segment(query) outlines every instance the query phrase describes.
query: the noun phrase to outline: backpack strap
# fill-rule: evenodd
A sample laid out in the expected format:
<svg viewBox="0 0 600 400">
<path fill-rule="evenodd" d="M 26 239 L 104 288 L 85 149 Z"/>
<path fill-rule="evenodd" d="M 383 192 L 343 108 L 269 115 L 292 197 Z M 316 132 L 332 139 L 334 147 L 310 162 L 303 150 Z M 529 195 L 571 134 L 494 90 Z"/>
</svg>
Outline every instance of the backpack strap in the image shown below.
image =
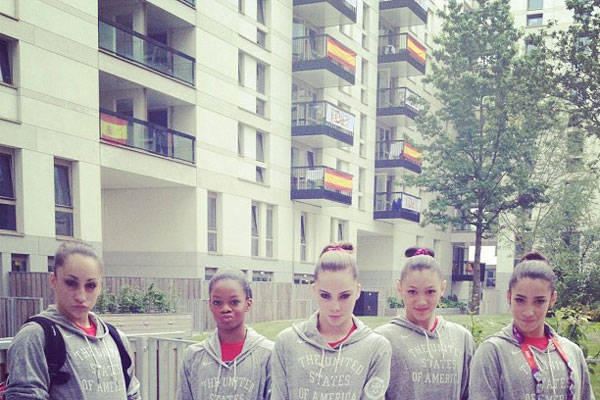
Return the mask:
<svg viewBox="0 0 600 400">
<path fill-rule="evenodd" d="M 112 337 L 116 344 L 119 352 L 123 374 L 125 382 L 125 386 L 126 390 L 128 389 L 130 384 L 131 378 L 128 373 L 128 369 L 132 366 L 132 361 L 130 356 L 122 340 L 122 338 L 115 327 L 112 324 L 105 322 L 108 328 L 110 336 Z"/>
<path fill-rule="evenodd" d="M 56 326 L 54 322 L 47 318 L 39 315 L 27 318 L 26 322 L 36 322 L 44 329 L 45 339 L 44 351 L 50 378 L 50 384 L 65 384 L 70 378 L 70 374 L 60 370 L 64 364 L 66 359 L 66 352 L 64 340 L 62 335 Z"/>
</svg>

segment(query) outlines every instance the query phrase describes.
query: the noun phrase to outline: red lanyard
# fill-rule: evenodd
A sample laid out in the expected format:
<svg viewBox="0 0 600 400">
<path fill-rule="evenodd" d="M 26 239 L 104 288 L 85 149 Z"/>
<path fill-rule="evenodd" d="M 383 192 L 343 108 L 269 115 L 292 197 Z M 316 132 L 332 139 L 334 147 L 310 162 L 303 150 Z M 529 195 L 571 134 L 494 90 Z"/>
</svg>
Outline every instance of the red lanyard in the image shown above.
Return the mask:
<svg viewBox="0 0 600 400">
<path fill-rule="evenodd" d="M 517 331 L 513 324 L 513 333 L 516 339 L 519 341 L 521 350 L 525 357 L 530 368 L 534 382 L 536 400 L 540 400 L 544 399 L 543 395 L 543 388 L 542 375 L 534 356 L 529 346 L 524 342 L 524 338 L 521 333 Z M 574 388 L 573 371 L 571 367 L 566 354 L 560 345 L 558 341 L 550 332 L 546 326 L 545 333 L 555 346 L 557 352 L 567 367 L 568 377 L 567 396 L 567 400 L 573 400 L 574 396 Z"/>
</svg>

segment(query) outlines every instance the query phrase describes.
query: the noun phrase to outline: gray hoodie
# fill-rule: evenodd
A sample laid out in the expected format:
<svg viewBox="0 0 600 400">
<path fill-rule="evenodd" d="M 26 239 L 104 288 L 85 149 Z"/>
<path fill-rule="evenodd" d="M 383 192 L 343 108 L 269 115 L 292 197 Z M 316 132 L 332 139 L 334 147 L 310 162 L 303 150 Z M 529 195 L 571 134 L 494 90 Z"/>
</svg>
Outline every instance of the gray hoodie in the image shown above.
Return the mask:
<svg viewBox="0 0 600 400">
<path fill-rule="evenodd" d="M 390 383 L 385 398 L 389 400 L 453 400 L 466 399 L 469 375 L 469 365 L 475 349 L 475 343 L 469 331 L 462 326 L 445 320 L 438 316 L 438 324 L 433 332 L 428 331 L 412 323 L 404 316 L 398 316 L 388 323 L 375 329 L 388 339 L 392 346 L 392 355 Z"/>
<path fill-rule="evenodd" d="M 469 396 L 470 400 L 486 399 L 535 399 L 534 382 L 530 368 L 517 340 L 513 335 L 513 325 L 511 324 L 484 341 L 478 348 L 471 364 L 471 378 L 469 386 Z M 550 341 L 546 350 L 540 350 L 532 346 L 530 348 L 536 360 L 542 376 L 544 400 L 561 400 L 566 399 L 568 376 L 566 365 L 556 350 L 554 344 Z M 549 327 L 551 335 L 557 338 L 559 344 L 564 351 L 573 370 L 573 376 L 575 383 L 575 392 L 573 398 L 577 400 L 591 400 L 595 399 L 592 391 L 585 359 L 582 351 L 577 345 L 567 339 L 557 335 L 555 331 Z"/>
<path fill-rule="evenodd" d="M 38 323 L 32 322 L 24 324 L 14 338 L 8 351 L 9 382 L 5 392 L 6 400 L 46 399 L 57 400 L 73 399 L 82 400 L 140 400 L 139 383 L 133 374 L 133 364 L 128 372 L 132 378 L 128 389 L 126 390 L 120 357 L 117 346 L 104 323 L 98 316 L 90 312 L 90 317 L 97 326 L 96 336 L 89 336 L 71 322 L 52 305 L 47 310 L 39 314 L 55 322 L 64 339 L 66 352 L 66 360 L 61 370 L 69 374 L 70 378 L 66 383 L 51 385 L 44 351 L 45 337 L 43 329 Z M 131 354 L 127 339 L 121 334 L 125 346 Z"/>
<path fill-rule="evenodd" d="M 332 349 L 317 329 L 318 313 L 314 313 L 309 319 L 284 330 L 279 334 L 275 343 L 272 372 L 273 386 L 272 400 L 336 400 L 383 399 L 389 380 L 391 348 L 389 342 L 383 337 L 377 334 L 359 320 L 353 317 L 357 329 L 341 344 Z"/>
<path fill-rule="evenodd" d="M 233 361 L 227 362 L 222 361 L 220 341 L 216 330 L 202 342 L 191 345 L 185 350 L 177 396 L 177 400 L 261 400 L 270 398 L 270 360 L 273 347 L 273 342 L 248 327 L 242 351 Z"/>
</svg>

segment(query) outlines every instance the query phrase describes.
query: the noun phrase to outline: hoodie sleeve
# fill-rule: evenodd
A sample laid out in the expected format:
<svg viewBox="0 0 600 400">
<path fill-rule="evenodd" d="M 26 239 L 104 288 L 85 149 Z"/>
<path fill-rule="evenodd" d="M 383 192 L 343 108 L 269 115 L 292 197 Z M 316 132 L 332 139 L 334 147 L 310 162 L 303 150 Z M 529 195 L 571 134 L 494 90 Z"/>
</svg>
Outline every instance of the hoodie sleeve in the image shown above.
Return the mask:
<svg viewBox="0 0 600 400">
<path fill-rule="evenodd" d="M 6 400 L 25 400 L 30 399 L 41 400 L 45 400 L 49 399 L 48 389 L 50 380 L 44 350 L 45 337 L 42 327 L 36 323 L 30 323 L 23 326 L 14 338 L 8 350 L 8 356 L 7 360 L 9 375 L 8 384 L 4 393 Z"/>
<path fill-rule="evenodd" d="M 275 342 L 273 352 L 270 363 L 271 365 L 271 400 L 287 400 L 290 398 L 288 393 L 287 384 L 286 363 L 285 348 L 281 334 Z"/>
<path fill-rule="evenodd" d="M 141 391 L 140 393 L 141 386 L 139 381 L 135 375 L 135 358 L 133 350 L 132 352 L 131 344 L 126 336 L 122 331 L 118 330 L 118 332 L 125 347 L 129 355 L 132 362 L 130 366 L 127 371 L 128 376 L 130 377 L 130 381 L 129 385 L 126 389 L 127 395 L 127 400 L 142 400 Z"/>
<path fill-rule="evenodd" d="M 469 397 L 468 393 L 468 389 L 470 370 L 470 366 L 475 350 L 475 343 L 473 337 L 468 331 L 465 335 L 465 344 L 463 358 L 463 367 L 461 383 L 461 400 L 467 400 Z"/>
<path fill-rule="evenodd" d="M 377 338 L 372 345 L 375 353 L 371 362 L 363 392 L 360 398 L 362 400 L 383 400 L 390 380 L 391 354 L 391 346 L 388 340 L 383 336 L 377 333 L 371 333 Z"/>
<path fill-rule="evenodd" d="M 475 352 L 470 365 L 470 374 L 468 396 L 469 400 L 499 400 L 503 398 L 503 394 L 501 388 L 501 382 L 502 368 L 497 353 L 498 349 L 491 341 L 486 341 L 481 344 Z"/>
<path fill-rule="evenodd" d="M 176 394 L 176 400 L 193 400 L 193 397 L 190 386 L 190 365 L 194 352 L 192 346 L 188 346 L 184 353 L 184 357 L 180 371 L 179 375 L 179 379 L 178 386 Z"/>
<path fill-rule="evenodd" d="M 595 397 L 590 380 L 589 372 L 587 364 L 583 352 L 579 346 L 575 345 L 579 367 L 581 372 L 581 387 L 580 400 L 595 400 Z"/>
</svg>

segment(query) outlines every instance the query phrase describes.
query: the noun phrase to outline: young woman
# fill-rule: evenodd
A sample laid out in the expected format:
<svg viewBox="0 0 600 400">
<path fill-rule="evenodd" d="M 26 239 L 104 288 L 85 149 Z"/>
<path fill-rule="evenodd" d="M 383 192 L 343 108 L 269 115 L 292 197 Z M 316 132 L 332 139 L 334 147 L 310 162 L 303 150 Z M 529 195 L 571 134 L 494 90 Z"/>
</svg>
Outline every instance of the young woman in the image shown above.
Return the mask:
<svg viewBox="0 0 600 400">
<path fill-rule="evenodd" d="M 469 386 L 470 399 L 511 399 L 551 400 L 557 399 L 575 400 L 589 400 L 595 398 L 591 388 L 586 362 L 583 353 L 577 345 L 565 338 L 558 335 L 545 321 L 546 314 L 558 298 L 555 288 L 556 277 L 547 259 L 539 253 L 533 252 L 524 256 L 514 270 L 510 280 L 507 296 L 513 318 L 512 323 L 483 342 L 476 351 L 471 366 L 471 380 Z"/>
<path fill-rule="evenodd" d="M 133 374 L 133 364 L 127 371 L 123 371 L 118 348 L 106 325 L 92 310 L 100 293 L 102 263 L 94 249 L 85 243 L 77 242 L 62 242 L 55 255 L 55 269 L 50 274 L 50 284 L 55 293 L 56 304 L 50 306 L 38 316 L 48 318 L 57 327 L 65 343 L 66 359 L 60 370 L 65 382 L 51 381 L 44 349 L 46 338 L 42 326 L 36 322 L 27 322 L 17 333 L 8 351 L 9 380 L 4 395 L 7 400 L 40 399 L 58 400 L 67 399 L 95 400 L 118 399 L 136 400 L 141 398 L 139 392 L 139 383 Z M 126 388 L 124 373 L 128 375 L 130 382 Z M 128 342 L 122 334 L 121 340 L 128 349 Z"/>
<path fill-rule="evenodd" d="M 388 341 L 372 331 L 352 314 L 356 301 L 360 295 L 360 285 L 357 280 L 358 273 L 352 244 L 329 244 L 322 251 L 314 272 L 314 292 L 318 302 L 318 311 L 307 320 L 284 330 L 278 335 L 275 345 L 272 365 L 273 389 L 272 399 L 279 400 L 296 399 L 300 400 L 325 399 L 383 399 L 389 378 L 391 349 Z"/>
<path fill-rule="evenodd" d="M 404 253 L 408 260 L 403 269 L 397 288 L 403 300 L 405 308 L 405 315 L 399 316 L 375 330 L 389 340 L 392 346 L 392 355 L 390 383 L 385 396 L 387 400 L 414 400 L 445 399 L 449 400 L 466 399 L 468 390 L 469 366 L 475 347 L 472 336 L 468 330 L 457 324 L 447 321 L 436 315 L 435 310 L 446 287 L 446 281 L 442 279 L 440 269 L 436 261 L 432 250 L 424 248 L 410 248 Z"/>
<path fill-rule="evenodd" d="M 242 400 L 270 399 L 270 384 L 269 364 L 274 343 L 245 325 L 245 317 L 252 305 L 252 293 L 245 275 L 238 271 L 218 271 L 209 284 L 209 306 L 217 325 L 216 330 L 202 342 L 190 346 L 185 350 L 177 396 L 177 400 L 225 400 L 229 399 Z"/>
</svg>

